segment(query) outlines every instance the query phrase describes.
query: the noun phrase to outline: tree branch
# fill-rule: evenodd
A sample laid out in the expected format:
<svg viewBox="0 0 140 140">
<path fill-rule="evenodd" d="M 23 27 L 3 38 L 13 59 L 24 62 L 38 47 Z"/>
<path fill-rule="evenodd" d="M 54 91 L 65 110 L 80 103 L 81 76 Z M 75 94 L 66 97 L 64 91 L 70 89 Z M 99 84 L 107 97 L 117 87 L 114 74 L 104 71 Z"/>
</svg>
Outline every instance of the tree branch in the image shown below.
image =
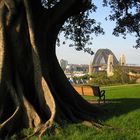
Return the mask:
<svg viewBox="0 0 140 140">
<path fill-rule="evenodd" d="M 52 8 L 47 12 L 45 11 L 44 15 L 44 19 L 45 19 L 47 23 L 49 20 L 49 24 L 54 25 L 58 25 L 59 23 L 63 23 L 62 24 L 70 17 L 79 13 L 83 11 L 86 11 L 89 7 L 89 0 L 69 0 L 71 1 L 66 0 L 62 0 L 59 2 Z"/>
</svg>

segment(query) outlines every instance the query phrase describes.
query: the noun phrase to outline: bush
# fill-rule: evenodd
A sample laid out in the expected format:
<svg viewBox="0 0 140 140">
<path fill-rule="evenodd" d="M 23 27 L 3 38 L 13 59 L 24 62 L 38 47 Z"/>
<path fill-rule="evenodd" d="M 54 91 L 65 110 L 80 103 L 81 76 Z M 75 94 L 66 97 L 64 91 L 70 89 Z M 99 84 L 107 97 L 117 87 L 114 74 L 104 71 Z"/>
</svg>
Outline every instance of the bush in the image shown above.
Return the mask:
<svg viewBox="0 0 140 140">
<path fill-rule="evenodd" d="M 106 71 L 102 72 L 99 72 L 95 74 L 93 74 L 89 77 L 91 77 L 91 80 L 89 80 L 89 84 L 93 85 L 97 85 L 96 84 L 100 86 L 101 85 L 108 85 L 123 84 L 132 83 L 136 83 L 136 80 L 131 81 L 129 78 L 128 74 L 128 70 L 126 68 L 118 66 L 117 65 L 114 69 L 114 75 L 110 77 L 107 77 L 107 75 Z"/>
</svg>

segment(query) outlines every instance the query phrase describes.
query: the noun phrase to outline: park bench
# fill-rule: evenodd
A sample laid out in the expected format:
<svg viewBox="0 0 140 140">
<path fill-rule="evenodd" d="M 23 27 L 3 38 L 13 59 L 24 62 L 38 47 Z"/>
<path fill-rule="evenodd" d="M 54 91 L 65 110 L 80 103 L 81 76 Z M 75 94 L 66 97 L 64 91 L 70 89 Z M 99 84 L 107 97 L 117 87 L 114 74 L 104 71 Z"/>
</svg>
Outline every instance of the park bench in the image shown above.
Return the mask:
<svg viewBox="0 0 140 140">
<path fill-rule="evenodd" d="M 100 87 L 98 86 L 84 85 L 73 85 L 73 86 L 77 92 L 81 95 L 86 96 L 95 96 L 99 98 L 98 101 L 99 105 L 101 100 L 103 100 L 104 104 L 105 102 L 105 90 L 100 90 Z"/>
</svg>

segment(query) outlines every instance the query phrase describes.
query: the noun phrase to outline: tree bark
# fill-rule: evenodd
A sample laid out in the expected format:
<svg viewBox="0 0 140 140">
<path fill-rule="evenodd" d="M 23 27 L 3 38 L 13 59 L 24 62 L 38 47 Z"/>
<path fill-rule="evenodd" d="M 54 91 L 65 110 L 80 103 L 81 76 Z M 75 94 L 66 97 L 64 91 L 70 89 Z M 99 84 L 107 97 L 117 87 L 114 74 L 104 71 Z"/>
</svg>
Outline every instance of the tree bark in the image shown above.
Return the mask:
<svg viewBox="0 0 140 140">
<path fill-rule="evenodd" d="M 55 47 L 57 36 L 66 19 L 82 11 L 86 10 L 86 1 L 74 0 L 69 1 L 65 0 L 61 1 L 52 8 L 47 10 L 42 7 L 40 0 L 36 0 L 32 2 L 28 0 L 15 0 L 13 1 L 5 0 L 0 1 L 0 137 L 4 137 L 18 132 L 24 128 L 33 128 L 35 134 L 40 134 L 44 133 L 46 129 L 52 126 L 53 122 L 63 123 L 64 120 L 71 122 L 93 121 L 101 112 L 98 108 L 90 104 L 81 97 L 74 89 L 68 81 L 63 71 L 60 67 L 57 59 Z M 22 122 L 17 124 L 16 122 Z"/>
</svg>

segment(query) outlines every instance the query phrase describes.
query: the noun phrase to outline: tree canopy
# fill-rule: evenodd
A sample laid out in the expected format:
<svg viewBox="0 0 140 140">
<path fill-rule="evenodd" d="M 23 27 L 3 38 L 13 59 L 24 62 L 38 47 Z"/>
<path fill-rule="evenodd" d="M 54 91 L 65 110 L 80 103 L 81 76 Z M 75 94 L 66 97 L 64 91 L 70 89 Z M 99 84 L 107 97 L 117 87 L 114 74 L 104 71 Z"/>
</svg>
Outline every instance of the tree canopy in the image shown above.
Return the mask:
<svg viewBox="0 0 140 140">
<path fill-rule="evenodd" d="M 83 50 L 92 54 L 93 54 L 92 50 L 88 47 L 89 48 L 85 48 L 86 45 L 92 45 L 91 41 L 92 37 L 93 34 L 97 35 L 102 34 L 104 34 L 104 31 L 102 27 L 101 28 L 101 23 L 96 21 L 97 20 L 93 18 L 92 19 L 90 15 L 95 13 L 97 9 L 101 7 L 97 7 L 94 3 L 94 0 L 88 0 L 86 10 L 83 11 L 67 19 L 66 23 L 65 23 L 61 29 L 61 31 L 63 31 L 65 38 L 68 39 L 72 40 L 73 42 L 74 43 L 69 46 L 75 46 L 77 51 L 78 50 Z M 117 36 L 122 35 L 123 35 L 124 40 L 126 38 L 127 34 L 134 34 L 136 38 L 136 43 L 133 47 L 138 48 L 140 47 L 140 1 L 138 0 L 102 0 L 101 2 L 104 8 L 105 7 L 110 7 L 111 10 L 109 14 L 108 12 L 108 17 L 104 17 L 107 19 L 116 22 L 116 25 L 113 31 L 113 35 Z M 60 0 L 52 0 L 48 1 L 46 0 L 42 0 L 42 5 L 43 3 L 44 7 L 48 9 L 53 7 L 56 4 L 60 2 Z"/>
<path fill-rule="evenodd" d="M 112 21 L 116 21 L 116 27 L 114 29 L 113 33 L 115 36 L 119 36 L 119 34 L 122 34 L 125 39 L 126 37 L 127 36 L 125 35 L 134 33 L 136 38 L 136 45 L 133 47 L 138 48 L 140 47 L 140 1 L 138 0 L 108 0 L 104 0 L 103 2 L 103 6 L 110 6 L 111 10 L 111 14 L 109 14 L 109 19 Z"/>
</svg>

